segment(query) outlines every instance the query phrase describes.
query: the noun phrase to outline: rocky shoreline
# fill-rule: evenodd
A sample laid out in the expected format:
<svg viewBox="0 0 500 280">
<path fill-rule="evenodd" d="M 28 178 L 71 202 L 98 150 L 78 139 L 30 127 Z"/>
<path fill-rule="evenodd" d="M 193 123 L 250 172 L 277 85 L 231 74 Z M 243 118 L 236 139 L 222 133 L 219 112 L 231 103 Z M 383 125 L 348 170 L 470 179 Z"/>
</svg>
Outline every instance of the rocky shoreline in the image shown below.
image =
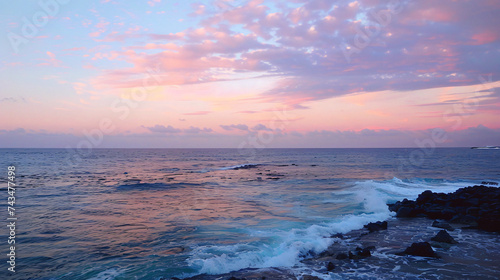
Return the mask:
<svg viewBox="0 0 500 280">
<path fill-rule="evenodd" d="M 297 279 L 307 280 L 324 279 L 336 274 L 354 277 L 368 270 L 379 270 L 379 273 L 389 273 L 387 279 L 398 279 L 396 272 L 419 276 L 412 266 L 413 258 L 417 258 L 418 266 L 433 268 L 436 262 L 438 267 L 449 265 L 452 269 L 465 269 L 460 267 L 465 255 L 471 254 L 471 259 L 486 258 L 476 242 L 495 243 L 498 247 L 492 250 L 494 255 L 489 257 L 494 261 L 481 277 L 488 280 L 491 269 L 491 280 L 500 272 L 500 265 L 496 264 L 500 256 L 498 244 L 500 229 L 500 188 L 478 185 L 459 189 L 453 193 L 448 194 L 425 191 L 414 201 L 405 199 L 388 205 L 390 211 L 396 212 L 396 218 L 365 225 L 363 229 L 350 232 L 344 235 L 337 234 L 330 237 L 336 241 L 326 250 L 318 254 L 310 251 L 301 262 L 301 268 L 303 272 L 299 275 L 286 268 L 275 268 L 245 269 L 221 275 L 211 275 L 201 274 L 184 280 L 206 280 Z M 427 269 L 427 279 L 437 279 L 444 275 L 432 275 L 432 269 Z M 478 273 L 465 270 L 461 273 Z M 447 273 L 445 268 L 439 273 Z M 445 275 L 445 279 L 454 277 Z M 488 238 L 495 241 L 490 242 Z"/>
<path fill-rule="evenodd" d="M 448 194 L 440 193 L 433 193 L 430 191 L 425 191 L 419 195 L 415 201 L 405 200 L 389 205 L 390 210 L 396 212 L 396 217 L 426 217 L 430 219 L 439 219 L 446 220 L 452 223 L 467 225 L 471 228 L 475 228 L 487 231 L 500 233 L 500 188 L 481 185 L 470 187 L 462 188 L 453 193 Z"/>
</svg>

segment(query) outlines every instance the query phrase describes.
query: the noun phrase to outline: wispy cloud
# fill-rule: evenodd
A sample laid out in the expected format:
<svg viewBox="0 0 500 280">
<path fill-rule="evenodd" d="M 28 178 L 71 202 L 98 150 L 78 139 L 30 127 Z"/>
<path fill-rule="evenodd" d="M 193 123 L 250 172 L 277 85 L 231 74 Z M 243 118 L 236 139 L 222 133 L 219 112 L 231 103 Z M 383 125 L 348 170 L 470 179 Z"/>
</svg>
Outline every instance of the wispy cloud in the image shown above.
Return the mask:
<svg viewBox="0 0 500 280">
<path fill-rule="evenodd" d="M 62 61 L 58 59 L 57 59 L 55 54 L 49 51 L 46 52 L 46 53 L 49 58 L 47 59 L 41 59 L 41 60 L 46 62 L 38 64 L 40 66 L 44 66 L 61 67 L 62 65 Z"/>
<path fill-rule="evenodd" d="M 25 98 L 21 97 L 5 97 L 0 99 L 0 103 L 27 103 L 27 100 Z"/>
<path fill-rule="evenodd" d="M 229 131 L 234 130 L 239 130 L 248 131 L 249 129 L 247 125 L 243 124 L 233 124 L 229 125 L 221 125 L 219 126 L 225 130 Z"/>
<path fill-rule="evenodd" d="M 182 131 L 182 130 L 175 128 L 170 125 L 166 126 L 166 127 L 163 125 L 156 125 L 152 127 L 144 127 L 146 128 L 152 132 L 157 133 L 178 133 Z"/>
<path fill-rule="evenodd" d="M 191 126 L 187 129 L 184 130 L 185 133 L 192 133 L 196 134 L 199 133 L 209 133 L 214 131 L 210 128 L 200 128 Z"/>
<path fill-rule="evenodd" d="M 210 128 L 202 128 L 191 126 L 190 127 L 186 129 L 182 129 L 174 128 L 174 127 L 170 125 L 166 126 L 162 125 L 156 125 L 152 127 L 142 126 L 145 128 L 154 133 L 176 134 L 182 133 L 193 134 L 206 133 L 210 133 L 214 131 Z"/>
<path fill-rule="evenodd" d="M 273 130 L 262 124 L 259 124 L 257 125 L 253 127 L 252 126 L 252 130 L 257 131 L 273 131 Z"/>
</svg>

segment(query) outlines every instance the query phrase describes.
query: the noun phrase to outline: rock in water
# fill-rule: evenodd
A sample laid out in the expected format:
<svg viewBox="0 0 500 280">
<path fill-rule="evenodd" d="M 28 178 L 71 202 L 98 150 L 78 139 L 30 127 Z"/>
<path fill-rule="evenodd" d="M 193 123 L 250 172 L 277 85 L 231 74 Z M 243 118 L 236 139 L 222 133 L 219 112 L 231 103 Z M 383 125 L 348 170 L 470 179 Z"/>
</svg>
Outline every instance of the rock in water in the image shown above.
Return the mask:
<svg viewBox="0 0 500 280">
<path fill-rule="evenodd" d="M 478 225 L 477 218 L 469 215 L 458 215 L 456 216 L 450 220 L 451 223 L 455 223 L 459 224 L 468 225 L 472 227 L 477 227 Z"/>
<path fill-rule="evenodd" d="M 457 244 L 458 242 L 453 239 L 454 238 L 450 236 L 447 231 L 443 229 L 444 230 L 439 231 L 437 235 L 430 239 L 433 241 L 446 243 L 453 244 Z"/>
<path fill-rule="evenodd" d="M 452 223 L 456 223 L 465 224 L 482 230 L 500 233 L 500 188 L 478 185 L 470 187 L 461 188 L 453 193 L 446 194 L 444 193 L 433 193 L 430 191 L 425 191 L 419 195 L 415 202 L 405 199 L 389 205 L 389 210 L 397 212 L 396 217 L 418 217 L 423 216 L 432 219 L 441 219 L 448 220 Z"/>
<path fill-rule="evenodd" d="M 366 248 L 360 249 L 362 248 L 356 248 L 357 254 L 358 256 L 363 257 L 370 257 L 371 255 L 370 249 Z"/>
<path fill-rule="evenodd" d="M 335 265 L 331 262 L 328 262 L 327 267 L 327 271 L 331 271 L 335 269 Z"/>
<path fill-rule="evenodd" d="M 420 205 L 424 204 L 428 202 L 433 198 L 433 194 L 432 191 L 428 190 L 426 190 L 420 194 L 416 200 L 416 203 Z"/>
<path fill-rule="evenodd" d="M 378 221 L 374 223 L 369 223 L 363 227 L 368 229 L 370 233 L 381 230 L 386 230 L 387 228 L 387 221 L 381 222 L 383 221 Z"/>
<path fill-rule="evenodd" d="M 336 259 L 341 260 L 349 258 L 349 256 L 345 253 L 339 253 L 338 255 L 337 253 Z"/>
<path fill-rule="evenodd" d="M 398 217 L 412 217 L 411 212 L 412 212 L 412 208 L 404 206 L 400 208 L 399 208 L 396 215 Z"/>
<path fill-rule="evenodd" d="M 414 243 L 403 252 L 404 254 L 416 256 L 429 257 L 437 257 L 436 253 L 434 251 L 431 246 L 428 242 L 420 242 L 418 243 Z"/>
<path fill-rule="evenodd" d="M 369 249 L 367 248 L 362 249 L 362 248 L 357 247 L 354 253 L 353 254 L 350 250 L 349 253 L 349 259 L 352 259 L 357 260 L 366 258 L 371 256 L 371 253 Z"/>
<path fill-rule="evenodd" d="M 445 229 L 449 231 L 454 231 L 454 229 L 451 225 L 446 222 L 442 221 L 434 221 L 432 225 L 432 227 L 435 227 Z"/>
</svg>

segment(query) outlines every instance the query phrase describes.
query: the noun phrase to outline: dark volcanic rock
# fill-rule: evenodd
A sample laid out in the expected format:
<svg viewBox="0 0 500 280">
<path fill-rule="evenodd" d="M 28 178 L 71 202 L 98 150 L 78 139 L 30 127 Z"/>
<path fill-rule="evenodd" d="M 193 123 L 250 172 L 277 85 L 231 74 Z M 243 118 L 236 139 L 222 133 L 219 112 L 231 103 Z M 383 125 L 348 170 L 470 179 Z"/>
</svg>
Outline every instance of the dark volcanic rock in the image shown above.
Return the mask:
<svg viewBox="0 0 500 280">
<path fill-rule="evenodd" d="M 393 204 L 387 204 L 390 211 L 395 212 L 397 212 L 401 206 L 401 202 L 399 201 Z"/>
<path fill-rule="evenodd" d="M 370 233 L 373 232 L 381 230 L 386 230 L 387 228 L 387 221 L 381 222 L 382 221 L 378 221 L 374 223 L 369 223 L 363 227 L 368 229 Z"/>
<path fill-rule="evenodd" d="M 369 249 L 367 248 L 362 249 L 362 248 L 357 247 L 354 253 L 353 254 L 350 250 L 349 253 L 349 259 L 352 259 L 357 260 L 366 258 L 371 256 L 371 253 Z"/>
<path fill-rule="evenodd" d="M 457 215 L 450 220 L 450 223 L 454 223 L 459 224 L 468 225 L 472 227 L 477 227 L 478 225 L 477 220 L 479 220 L 475 217 L 469 215 L 463 216 L 465 215 Z"/>
<path fill-rule="evenodd" d="M 457 213 L 458 212 L 453 209 L 449 208 L 445 209 L 441 212 L 441 215 L 442 219 L 449 220 L 454 217 Z"/>
<path fill-rule="evenodd" d="M 331 271 L 335 269 L 335 266 L 332 262 L 328 262 L 326 269 L 327 267 L 327 271 Z"/>
<path fill-rule="evenodd" d="M 449 194 L 439 193 L 433 193 L 427 190 L 419 195 L 416 201 L 404 200 L 388 205 L 390 210 L 397 213 L 396 217 L 418 217 L 422 216 L 434 219 L 439 219 L 448 220 L 452 223 L 458 223 L 467 225 L 471 227 L 476 227 L 483 230 L 495 232 L 500 232 L 500 188 L 484 186 L 480 185 L 471 187 L 461 188 L 454 192 Z"/>
<path fill-rule="evenodd" d="M 427 190 L 420 194 L 416 200 L 416 202 L 419 206 L 420 205 L 424 204 L 428 202 L 433 198 L 434 194 L 434 193 L 431 192 L 433 191 Z"/>
<path fill-rule="evenodd" d="M 341 260 L 349 258 L 349 256 L 345 253 L 341 253 L 337 254 L 336 258 L 337 260 Z"/>
<path fill-rule="evenodd" d="M 449 223 L 442 221 L 434 221 L 432 225 L 432 227 L 435 227 L 445 229 L 449 231 L 454 231 L 454 229 Z"/>
<path fill-rule="evenodd" d="M 496 215 L 491 215 L 489 218 L 488 216 L 484 217 L 480 217 L 478 220 L 478 228 L 487 231 L 500 233 L 500 216 L 497 211 Z"/>
<path fill-rule="evenodd" d="M 446 243 L 453 244 L 457 244 L 458 242 L 453 239 L 454 238 L 450 236 L 446 230 L 440 230 L 437 235 L 430 239 L 433 241 Z"/>
<path fill-rule="evenodd" d="M 404 206 L 398 209 L 397 212 L 396 216 L 399 217 L 415 217 L 411 215 L 412 213 L 412 208 Z"/>
<path fill-rule="evenodd" d="M 475 216 L 475 217 L 479 216 L 479 211 L 482 210 L 478 207 L 470 207 L 466 209 L 466 215 L 468 215 Z"/>
<path fill-rule="evenodd" d="M 362 248 L 357 248 L 357 255 L 361 257 L 370 257 L 371 255 L 371 253 L 369 249 L 368 248 L 360 249 Z"/>
<path fill-rule="evenodd" d="M 336 252 L 334 248 L 328 247 L 330 248 L 328 248 L 324 251 L 318 254 L 318 257 L 327 257 L 334 256 Z"/>
<path fill-rule="evenodd" d="M 437 257 L 436 253 L 434 251 L 431 246 L 428 242 L 420 242 L 418 243 L 414 243 L 403 252 L 403 254 L 426 257 Z"/>
</svg>

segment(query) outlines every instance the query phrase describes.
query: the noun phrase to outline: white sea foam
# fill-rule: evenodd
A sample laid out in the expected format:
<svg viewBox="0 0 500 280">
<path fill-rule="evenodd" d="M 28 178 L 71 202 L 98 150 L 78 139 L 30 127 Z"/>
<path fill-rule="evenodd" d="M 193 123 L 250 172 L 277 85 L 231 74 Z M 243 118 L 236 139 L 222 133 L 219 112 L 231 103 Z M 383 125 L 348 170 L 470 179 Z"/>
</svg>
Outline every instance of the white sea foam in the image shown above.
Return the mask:
<svg viewBox="0 0 500 280">
<path fill-rule="evenodd" d="M 309 252 L 319 253 L 328 248 L 334 240 L 330 236 L 336 233 L 346 233 L 353 230 L 360 229 L 367 223 L 381 220 L 385 220 L 391 216 L 387 209 L 382 212 L 369 214 L 351 215 L 340 217 L 333 222 L 319 225 L 312 225 L 305 229 L 293 229 L 287 232 L 281 231 L 267 232 L 267 235 L 272 235 L 281 242 L 274 244 L 265 244 L 255 245 L 251 247 L 247 245 L 216 246 L 201 246 L 192 251 L 193 255 L 190 259 L 190 264 L 199 269 L 199 273 L 219 274 L 250 267 L 258 268 L 267 267 L 291 267 L 298 264 L 300 259 Z M 242 252 L 242 246 L 247 250 Z M 261 231 L 259 235 L 264 235 Z"/>
</svg>

